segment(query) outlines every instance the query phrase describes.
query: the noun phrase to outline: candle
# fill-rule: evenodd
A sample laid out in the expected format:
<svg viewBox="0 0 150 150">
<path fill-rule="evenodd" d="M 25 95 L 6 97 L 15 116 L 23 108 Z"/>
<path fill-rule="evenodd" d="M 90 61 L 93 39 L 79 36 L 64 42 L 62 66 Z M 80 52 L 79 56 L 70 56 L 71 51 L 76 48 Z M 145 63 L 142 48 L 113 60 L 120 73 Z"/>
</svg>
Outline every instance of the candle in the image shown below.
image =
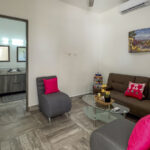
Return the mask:
<svg viewBox="0 0 150 150">
<path fill-rule="evenodd" d="M 101 95 L 102 94 L 98 93 L 98 97 L 101 97 Z"/>
</svg>

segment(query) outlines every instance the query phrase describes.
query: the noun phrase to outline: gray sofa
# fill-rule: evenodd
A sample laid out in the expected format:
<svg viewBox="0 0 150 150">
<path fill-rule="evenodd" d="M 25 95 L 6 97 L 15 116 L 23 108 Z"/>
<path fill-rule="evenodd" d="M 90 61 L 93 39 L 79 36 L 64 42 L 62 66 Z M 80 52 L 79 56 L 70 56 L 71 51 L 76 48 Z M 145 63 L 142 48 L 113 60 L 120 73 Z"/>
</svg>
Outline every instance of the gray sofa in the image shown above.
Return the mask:
<svg viewBox="0 0 150 150">
<path fill-rule="evenodd" d="M 43 79 L 47 79 L 56 78 L 56 76 L 48 76 L 46 77 L 39 77 L 36 79 L 37 85 L 37 89 L 39 102 L 39 106 L 40 110 L 49 120 L 50 122 L 51 120 L 51 118 L 65 113 L 68 113 L 71 109 L 72 103 L 71 105 L 71 100 L 68 95 L 62 92 L 59 92 L 46 95 L 44 93 L 45 89 L 44 86 Z"/>
<path fill-rule="evenodd" d="M 94 131 L 91 136 L 90 140 L 90 144 L 91 150 L 127 150 L 128 141 L 131 133 L 135 125 L 134 123 L 128 120 L 124 119 L 119 119 L 107 124 L 100 128 Z"/>
<path fill-rule="evenodd" d="M 115 100 L 115 102 L 128 107 L 129 109 L 130 107 L 130 113 L 138 117 L 142 117 L 148 114 L 150 114 L 150 78 L 148 77 L 134 76 L 121 74 L 111 73 L 109 75 L 107 86 L 108 84 L 108 91 L 109 89 L 111 93 L 111 97 Z M 144 83 L 146 84 L 145 88 L 144 93 L 145 98 L 142 100 L 137 100 L 136 98 L 130 97 L 125 96 L 124 94 L 128 87 L 129 83 L 129 81 L 136 83 Z"/>
</svg>

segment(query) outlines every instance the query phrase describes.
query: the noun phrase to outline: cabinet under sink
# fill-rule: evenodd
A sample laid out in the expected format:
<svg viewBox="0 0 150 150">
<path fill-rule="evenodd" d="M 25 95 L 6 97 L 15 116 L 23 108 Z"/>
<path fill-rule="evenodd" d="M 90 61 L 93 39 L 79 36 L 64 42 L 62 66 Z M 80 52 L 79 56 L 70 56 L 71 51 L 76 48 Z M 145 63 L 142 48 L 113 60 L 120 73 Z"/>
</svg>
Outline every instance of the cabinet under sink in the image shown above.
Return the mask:
<svg viewBox="0 0 150 150">
<path fill-rule="evenodd" d="M 0 75 L 0 94 L 4 94 L 16 92 L 21 92 L 26 91 L 26 74 L 9 74 L 5 75 Z"/>
</svg>

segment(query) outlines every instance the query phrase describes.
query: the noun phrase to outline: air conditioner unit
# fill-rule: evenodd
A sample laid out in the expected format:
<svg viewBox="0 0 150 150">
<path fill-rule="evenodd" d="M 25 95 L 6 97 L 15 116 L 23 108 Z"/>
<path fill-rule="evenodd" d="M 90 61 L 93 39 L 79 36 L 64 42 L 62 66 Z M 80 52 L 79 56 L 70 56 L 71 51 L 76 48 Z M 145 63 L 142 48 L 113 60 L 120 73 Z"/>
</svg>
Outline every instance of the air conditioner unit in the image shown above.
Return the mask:
<svg viewBox="0 0 150 150">
<path fill-rule="evenodd" d="M 128 0 L 128 1 L 122 4 L 121 4 L 120 8 L 120 12 L 123 13 L 125 13 L 138 8 L 141 7 L 143 7 L 149 5 L 149 0 Z"/>
</svg>

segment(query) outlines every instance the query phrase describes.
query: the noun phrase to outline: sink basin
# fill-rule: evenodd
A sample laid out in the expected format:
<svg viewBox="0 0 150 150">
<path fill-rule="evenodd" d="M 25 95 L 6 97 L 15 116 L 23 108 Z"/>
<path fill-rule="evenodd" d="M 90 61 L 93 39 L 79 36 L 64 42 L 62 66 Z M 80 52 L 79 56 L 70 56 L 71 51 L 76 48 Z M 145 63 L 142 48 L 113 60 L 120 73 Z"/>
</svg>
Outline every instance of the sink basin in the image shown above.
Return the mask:
<svg viewBox="0 0 150 150">
<path fill-rule="evenodd" d="M 20 72 L 22 71 L 18 68 L 16 69 L 9 69 L 8 72 L 11 73 Z"/>
<path fill-rule="evenodd" d="M 11 68 L 9 69 L 0 69 L 0 75 L 8 75 L 21 74 L 25 74 L 26 72 L 27 71 L 19 68 Z"/>
</svg>

